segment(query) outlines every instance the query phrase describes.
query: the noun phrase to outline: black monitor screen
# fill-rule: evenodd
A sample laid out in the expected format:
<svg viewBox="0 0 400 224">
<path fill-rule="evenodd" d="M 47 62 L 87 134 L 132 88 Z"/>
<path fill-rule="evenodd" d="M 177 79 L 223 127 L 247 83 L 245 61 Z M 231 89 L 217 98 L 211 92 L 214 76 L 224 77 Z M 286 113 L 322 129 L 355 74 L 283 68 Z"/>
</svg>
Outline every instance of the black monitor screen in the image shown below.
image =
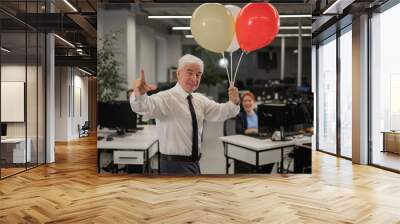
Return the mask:
<svg viewBox="0 0 400 224">
<path fill-rule="evenodd" d="M 112 108 L 109 102 L 99 102 L 98 105 L 98 124 L 100 127 L 101 128 L 105 128 L 105 127 L 109 128 L 113 128 L 115 127 L 115 123 L 112 117 L 113 111 L 112 113 Z"/>
<path fill-rule="evenodd" d="M 286 126 L 287 124 L 287 119 L 289 115 L 289 108 L 284 104 L 260 104 L 262 105 L 258 105 L 257 111 L 258 119 L 258 128 L 260 133 L 263 133 L 272 132 L 276 130 L 279 130 L 281 126 Z"/>
<path fill-rule="evenodd" d="M 136 129 L 137 124 L 136 123 L 137 116 L 135 112 L 133 112 L 128 101 L 115 101 L 111 102 L 98 102 L 98 121 L 101 128 L 120 129 L 126 130 L 129 129 Z"/>
<path fill-rule="evenodd" d="M 137 123 L 137 117 L 136 113 L 132 111 L 130 104 L 128 101 L 118 101 L 120 102 L 115 102 L 113 108 L 115 109 L 114 113 L 115 115 L 116 125 L 121 128 L 126 130 L 127 129 L 136 129 Z"/>
<path fill-rule="evenodd" d="M 308 111 L 307 105 L 301 103 L 299 104 L 264 104 L 258 105 L 257 113 L 258 117 L 259 127 L 259 132 L 264 133 L 279 130 L 281 126 L 285 128 L 286 131 L 296 131 L 303 128 L 305 124 L 306 125 L 312 124 L 312 114 Z"/>
<path fill-rule="evenodd" d="M 7 124 L 3 123 L 1 123 L 1 136 L 7 136 Z"/>
</svg>

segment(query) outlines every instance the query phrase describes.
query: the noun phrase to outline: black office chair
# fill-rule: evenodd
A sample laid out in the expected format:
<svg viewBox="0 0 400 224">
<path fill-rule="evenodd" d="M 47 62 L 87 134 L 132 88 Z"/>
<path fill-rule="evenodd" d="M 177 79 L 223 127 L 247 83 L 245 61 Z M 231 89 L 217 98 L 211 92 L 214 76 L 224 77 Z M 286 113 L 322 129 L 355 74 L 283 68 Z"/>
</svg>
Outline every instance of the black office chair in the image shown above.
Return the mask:
<svg viewBox="0 0 400 224">
<path fill-rule="evenodd" d="M 231 135 L 235 135 L 236 133 L 236 118 L 231 118 L 229 119 L 224 121 L 223 131 L 223 135 L 226 136 Z"/>
<path fill-rule="evenodd" d="M 81 128 L 79 124 L 78 126 L 79 136 L 79 138 L 82 137 L 87 137 L 89 134 L 90 125 L 89 121 L 85 121 L 84 125 Z"/>
</svg>

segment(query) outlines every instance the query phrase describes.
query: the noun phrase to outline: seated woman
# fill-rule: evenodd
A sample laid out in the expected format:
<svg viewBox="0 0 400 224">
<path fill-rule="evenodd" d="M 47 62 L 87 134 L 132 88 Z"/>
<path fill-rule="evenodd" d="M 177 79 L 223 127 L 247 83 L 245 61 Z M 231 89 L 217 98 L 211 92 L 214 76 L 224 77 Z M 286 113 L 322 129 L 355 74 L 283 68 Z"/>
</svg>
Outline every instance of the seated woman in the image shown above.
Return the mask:
<svg viewBox="0 0 400 224">
<path fill-rule="evenodd" d="M 256 113 L 254 109 L 255 107 L 255 99 L 256 99 L 253 93 L 249 92 L 245 92 L 242 96 L 242 101 L 243 111 L 242 111 L 237 115 L 236 120 L 236 133 L 239 134 L 247 134 L 249 135 L 258 133 L 258 118 Z"/>
<path fill-rule="evenodd" d="M 250 92 L 245 92 L 242 96 L 242 102 L 243 110 L 237 115 L 236 120 L 236 134 L 254 135 L 258 135 L 258 119 L 257 114 L 254 109 L 255 107 L 256 99 L 254 94 Z M 250 165 L 240 161 L 235 161 L 235 173 L 271 173 L 275 164 L 273 163 L 264 165 L 260 168 L 256 168 Z"/>
</svg>

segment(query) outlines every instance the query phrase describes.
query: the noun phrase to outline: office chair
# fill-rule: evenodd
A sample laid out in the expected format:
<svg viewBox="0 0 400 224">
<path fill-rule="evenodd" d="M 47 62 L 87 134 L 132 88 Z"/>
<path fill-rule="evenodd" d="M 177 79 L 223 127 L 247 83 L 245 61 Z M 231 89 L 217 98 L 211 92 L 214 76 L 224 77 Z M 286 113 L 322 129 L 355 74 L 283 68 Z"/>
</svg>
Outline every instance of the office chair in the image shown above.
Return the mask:
<svg viewBox="0 0 400 224">
<path fill-rule="evenodd" d="M 235 135 L 236 133 L 236 118 L 231 118 L 229 119 L 224 121 L 223 130 L 223 135 L 226 136 L 231 135 Z"/>
<path fill-rule="evenodd" d="M 78 126 L 79 136 L 79 138 L 82 137 L 87 137 L 89 134 L 90 124 L 89 126 L 89 121 L 85 121 L 84 125 L 81 128 L 79 124 Z"/>
</svg>

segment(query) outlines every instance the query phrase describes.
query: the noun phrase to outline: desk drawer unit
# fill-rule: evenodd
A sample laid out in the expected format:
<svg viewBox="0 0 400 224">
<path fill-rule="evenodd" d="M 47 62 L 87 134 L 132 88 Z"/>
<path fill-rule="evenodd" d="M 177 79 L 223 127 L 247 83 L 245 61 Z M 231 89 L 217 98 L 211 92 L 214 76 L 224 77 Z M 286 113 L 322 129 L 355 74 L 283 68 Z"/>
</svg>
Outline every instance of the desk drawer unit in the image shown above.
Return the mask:
<svg viewBox="0 0 400 224">
<path fill-rule="evenodd" d="M 244 149 L 244 148 L 233 145 L 228 144 L 227 149 L 227 156 L 231 158 L 239 160 L 243 162 L 250 163 L 248 164 L 256 165 L 256 152 L 249 150 Z"/>
<path fill-rule="evenodd" d="M 115 151 L 113 152 L 114 162 L 116 164 L 144 164 L 144 152 L 142 151 Z"/>
<path fill-rule="evenodd" d="M 262 152 L 260 152 L 259 157 L 259 165 L 263 165 L 273 163 L 281 162 L 281 149 L 273 149 L 275 150 L 270 150 Z"/>
<path fill-rule="evenodd" d="M 390 132 L 386 132 L 383 136 L 384 136 L 384 149 L 385 151 L 395 153 L 400 154 L 400 133 L 395 132 L 391 133 Z"/>
</svg>

